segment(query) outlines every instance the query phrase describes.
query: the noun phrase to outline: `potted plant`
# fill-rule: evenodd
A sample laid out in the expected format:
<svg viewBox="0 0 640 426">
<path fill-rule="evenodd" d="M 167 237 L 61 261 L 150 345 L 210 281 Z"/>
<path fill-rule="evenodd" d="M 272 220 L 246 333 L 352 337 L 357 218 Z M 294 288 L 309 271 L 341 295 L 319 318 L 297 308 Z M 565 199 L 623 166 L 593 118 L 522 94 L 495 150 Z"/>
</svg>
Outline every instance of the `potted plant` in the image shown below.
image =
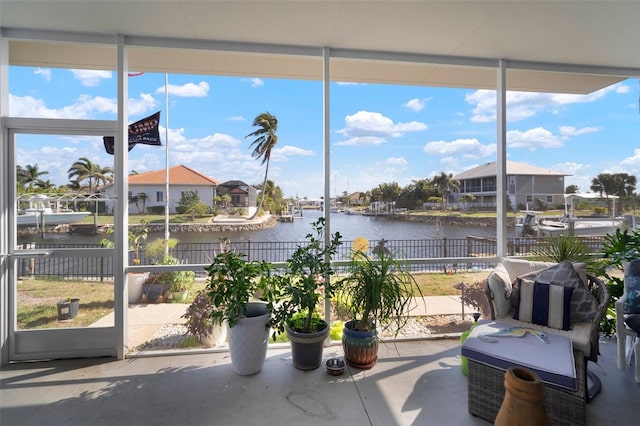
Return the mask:
<svg viewBox="0 0 640 426">
<path fill-rule="evenodd" d="M 611 336 L 615 333 L 617 316 L 615 308 L 615 304 L 624 293 L 624 277 L 628 266 L 631 261 L 640 257 L 640 229 L 618 229 L 613 233 L 604 235 L 604 243 L 601 250 L 603 257 L 597 261 L 594 275 L 604 278 L 611 297 L 607 311 L 601 323 L 600 331 L 607 336 Z"/>
<path fill-rule="evenodd" d="M 398 258 L 382 245 L 374 249 L 372 257 L 368 256 L 366 247 L 354 250 L 348 268 L 348 274 L 338 282 L 337 302 L 342 310 L 346 311 L 351 320 L 345 323 L 342 340 L 345 360 L 349 365 L 362 369 L 371 369 L 377 361 L 378 343 L 378 329 L 391 330 L 396 334 L 406 324 L 415 281 L 409 270 L 409 264 Z M 419 287 L 415 285 L 416 290 L 421 294 Z"/>
<path fill-rule="evenodd" d="M 128 248 L 134 255 L 132 262 L 133 265 L 140 265 L 140 259 L 139 255 L 143 242 L 147 240 L 149 228 L 147 220 L 140 220 L 140 225 L 135 225 L 129 228 L 128 235 Z M 143 287 L 149 276 L 147 271 L 142 273 L 128 273 L 128 303 L 133 304 L 138 303 L 143 298 Z M 106 238 L 102 238 L 99 243 L 101 247 L 110 248 L 114 248 L 114 242 Z M 105 232 L 108 234 L 114 234 L 114 229 L 110 228 Z"/>
<path fill-rule="evenodd" d="M 148 221 L 144 220 L 140 220 L 140 225 L 137 225 L 131 228 L 128 233 L 128 239 L 129 249 L 133 251 L 134 255 L 133 262 L 132 260 L 133 265 L 140 265 L 140 258 L 139 256 L 142 243 L 147 239 L 149 230 L 148 225 Z"/>
<path fill-rule="evenodd" d="M 283 273 L 274 277 L 274 288 L 277 293 L 278 304 L 274 311 L 272 326 L 276 329 L 276 334 L 285 331 L 291 344 L 293 364 L 297 369 L 308 370 L 318 368 L 321 364 L 323 347 L 329 333 L 329 325 L 321 318 L 318 308 L 319 301 L 324 297 L 331 298 L 333 293 L 330 277 L 333 273 L 330 262 L 332 256 L 336 254 L 338 248 L 341 244 L 341 233 L 332 234 L 328 245 L 324 243 L 325 218 L 321 217 L 312 224 L 313 232 L 306 235 L 307 243 L 297 247 L 287 262 Z"/>
<path fill-rule="evenodd" d="M 220 346 L 225 343 L 227 335 L 227 327 L 226 323 L 220 324 L 212 319 L 212 314 L 215 308 L 206 290 L 204 289 L 197 292 L 192 303 L 188 307 L 185 314 L 181 317 L 186 319 L 186 326 L 189 334 L 193 335 L 199 343 L 205 346 Z"/>
<path fill-rule="evenodd" d="M 133 252 L 134 256 L 132 263 L 134 265 L 140 265 L 140 249 L 142 245 L 147 238 L 149 229 L 147 220 L 142 219 L 139 225 L 131 226 L 128 232 L 128 250 Z M 114 242 L 106 238 L 102 238 L 99 243 L 101 247 L 110 248 L 114 248 Z M 110 228 L 105 232 L 108 234 L 113 234 L 115 229 Z"/>
<path fill-rule="evenodd" d="M 155 273 L 150 276 L 147 282 L 148 289 L 143 297 L 154 302 L 159 303 L 164 301 L 168 301 L 170 297 L 174 301 L 179 302 L 186 298 L 195 281 L 195 274 L 193 271 L 186 270 L 182 271 L 171 271 Z M 180 260 L 170 255 L 166 255 L 162 261 L 162 265 L 178 265 Z"/>
<path fill-rule="evenodd" d="M 208 272 L 209 278 L 205 288 L 214 308 L 210 315 L 214 322 L 221 325 L 226 321 L 228 325 L 228 335 L 229 349 L 233 370 L 240 375 L 249 375 L 258 373 L 262 368 L 265 360 L 269 337 L 270 308 L 273 304 L 256 299 L 256 294 L 270 295 L 274 293 L 268 289 L 270 276 L 271 266 L 267 261 L 249 261 L 245 259 L 246 255 L 229 250 L 223 250 L 215 256 L 212 263 L 204 269 Z"/>
</svg>

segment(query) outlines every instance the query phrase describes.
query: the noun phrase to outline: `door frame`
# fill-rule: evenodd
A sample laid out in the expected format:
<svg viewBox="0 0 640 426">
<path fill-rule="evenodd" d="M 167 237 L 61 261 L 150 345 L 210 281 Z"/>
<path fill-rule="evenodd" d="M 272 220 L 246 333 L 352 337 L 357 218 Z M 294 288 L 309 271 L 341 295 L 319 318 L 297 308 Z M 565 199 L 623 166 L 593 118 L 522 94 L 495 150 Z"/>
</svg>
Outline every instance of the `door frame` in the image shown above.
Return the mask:
<svg viewBox="0 0 640 426">
<path fill-rule="evenodd" d="M 118 244 L 112 249 L 101 248 L 91 249 L 56 249 L 45 252 L 34 250 L 17 250 L 17 235 L 15 223 L 17 213 L 16 204 L 16 134 L 80 135 L 87 136 L 117 136 L 117 121 L 22 118 L 2 118 L 2 124 L 5 146 L 0 155 L 0 167 L 6 171 L 3 177 L 6 183 L 1 186 L 0 204 L 3 208 L 0 223 L 0 234 L 7 236 L 4 246 L 0 246 L 1 252 L 0 282 L 2 285 L 0 297 L 1 307 L 3 312 L 1 329 L 2 343 L 2 364 L 17 361 L 58 358 L 70 358 L 104 356 L 116 357 L 121 353 L 119 344 L 126 341 L 126 307 L 123 302 L 126 298 L 117 296 L 124 294 L 126 275 L 114 271 L 114 313 L 116 319 L 113 326 L 105 327 L 17 330 L 17 271 L 19 258 L 26 256 L 46 256 L 51 255 L 91 257 L 109 255 L 115 256 L 118 250 L 123 250 Z M 125 321 L 117 321 L 121 317 Z"/>
</svg>

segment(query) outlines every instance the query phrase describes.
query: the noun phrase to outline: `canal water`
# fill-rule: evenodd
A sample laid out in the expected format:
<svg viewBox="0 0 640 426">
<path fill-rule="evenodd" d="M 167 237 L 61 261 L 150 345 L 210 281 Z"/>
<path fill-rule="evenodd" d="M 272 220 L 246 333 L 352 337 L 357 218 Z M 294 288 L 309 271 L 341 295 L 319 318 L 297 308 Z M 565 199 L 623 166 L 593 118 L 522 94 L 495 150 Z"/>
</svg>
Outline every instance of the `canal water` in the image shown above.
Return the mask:
<svg viewBox="0 0 640 426">
<path fill-rule="evenodd" d="M 452 226 L 390 220 L 383 217 L 378 217 L 358 215 L 350 215 L 343 213 L 332 213 L 329 220 L 332 233 L 340 232 L 344 241 L 352 241 L 359 237 L 363 237 L 369 240 L 405 240 L 446 239 L 463 239 L 469 236 L 488 238 L 495 238 L 495 227 Z M 279 223 L 271 228 L 253 231 L 197 232 L 171 233 L 171 237 L 177 239 L 181 243 L 204 243 L 217 242 L 220 238 L 227 237 L 233 242 L 251 241 L 256 242 L 295 242 L 305 240 L 305 236 L 312 231 L 310 224 L 319 218 L 323 213 L 318 210 L 305 210 L 303 218 L 297 218 L 291 223 Z M 49 233 L 44 235 L 21 237 L 19 242 L 41 242 L 75 244 L 88 244 L 97 243 L 106 235 L 90 235 Z M 147 239 L 164 238 L 164 233 L 152 234 Z M 509 234 L 515 231 L 510 230 Z"/>
</svg>

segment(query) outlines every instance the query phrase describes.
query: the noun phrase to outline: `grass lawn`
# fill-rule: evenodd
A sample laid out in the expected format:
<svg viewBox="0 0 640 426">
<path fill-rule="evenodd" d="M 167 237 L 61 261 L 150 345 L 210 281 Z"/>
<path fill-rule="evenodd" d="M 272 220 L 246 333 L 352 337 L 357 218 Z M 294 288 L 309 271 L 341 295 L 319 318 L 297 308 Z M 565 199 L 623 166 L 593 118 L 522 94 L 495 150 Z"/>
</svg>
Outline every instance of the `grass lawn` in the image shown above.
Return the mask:
<svg viewBox="0 0 640 426">
<path fill-rule="evenodd" d="M 90 325 L 114 310 L 113 281 L 71 281 L 39 278 L 22 280 L 18 284 L 18 329 L 85 327 Z M 437 273 L 430 273 L 416 274 L 414 276 L 424 296 L 457 295 L 461 292 L 452 286 L 461 282 L 473 283 L 486 278 L 487 272 L 463 273 L 448 275 Z M 57 316 L 57 302 L 70 298 L 80 298 L 79 315 L 74 320 L 58 321 Z M 181 303 L 191 303 L 196 293 L 205 287 L 205 280 L 197 280 L 186 299 Z"/>
<path fill-rule="evenodd" d="M 129 215 L 129 224 L 132 225 L 141 223 L 141 220 L 145 220 L 150 224 L 164 224 L 165 220 L 164 215 L 140 214 Z M 174 214 L 169 216 L 169 223 L 207 223 L 212 216 L 196 217 L 193 221 L 190 215 L 182 215 Z M 99 214 L 97 220 L 98 225 L 106 225 L 115 223 L 113 215 Z M 80 222 L 78 223 L 87 224 L 94 224 L 94 215 L 89 215 Z"/>
<path fill-rule="evenodd" d="M 19 329 L 52 328 L 84 327 L 89 325 L 113 311 L 114 303 L 113 281 L 72 281 L 33 279 L 25 279 L 17 283 L 18 293 L 17 302 L 17 320 Z M 80 305 L 77 317 L 73 320 L 57 321 L 57 302 L 69 298 L 80 298 Z"/>
<path fill-rule="evenodd" d="M 490 274 L 486 271 L 470 273 L 464 272 L 446 275 L 442 273 L 422 273 L 413 275 L 421 291 L 424 296 L 435 296 L 460 295 L 460 291 L 453 286 L 460 283 L 471 284 L 484 280 Z"/>
</svg>

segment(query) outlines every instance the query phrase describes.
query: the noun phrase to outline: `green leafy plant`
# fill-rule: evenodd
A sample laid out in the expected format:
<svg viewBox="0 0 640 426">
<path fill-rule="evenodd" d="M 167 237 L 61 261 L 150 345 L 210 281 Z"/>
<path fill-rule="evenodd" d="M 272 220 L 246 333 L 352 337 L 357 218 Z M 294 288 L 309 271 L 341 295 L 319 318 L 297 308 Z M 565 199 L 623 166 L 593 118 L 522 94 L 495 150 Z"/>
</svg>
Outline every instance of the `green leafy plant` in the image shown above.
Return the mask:
<svg viewBox="0 0 640 426">
<path fill-rule="evenodd" d="M 589 248 L 581 238 L 575 236 L 562 234 L 549 237 L 546 241 L 541 244 L 539 248 L 535 253 L 537 260 L 547 261 L 559 263 L 566 260 L 575 263 L 586 263 L 588 271 L 593 271 L 594 267 L 593 257 Z"/>
<path fill-rule="evenodd" d="M 319 302 L 323 297 L 332 298 L 334 293 L 330 278 L 334 271 L 331 265 L 331 257 L 337 253 L 338 247 L 342 244 L 340 232 L 331 235 L 329 243 L 325 245 L 324 240 L 325 218 L 321 217 L 311 224 L 314 231 L 306 235 L 307 243 L 296 248 L 291 256 L 287 261 L 283 273 L 273 277 L 275 295 L 280 304 L 275 308 L 271 326 L 279 333 L 283 333 L 286 324 L 294 331 L 306 333 L 318 331 L 326 326 L 326 322 L 321 319 L 317 310 Z M 302 314 L 302 319 L 293 319 L 295 313 Z"/>
<path fill-rule="evenodd" d="M 624 264 L 640 257 L 640 230 L 636 230 L 622 229 L 618 228 L 614 233 L 603 236 L 605 241 L 602 248 L 603 258 L 597 262 L 597 275 L 602 277 L 606 280 L 607 288 L 611 296 L 610 302 L 605 316 L 602 321 L 600 329 L 605 335 L 610 336 L 615 333 L 616 320 L 615 303 L 622 295 L 624 291 L 624 278 L 623 273 Z"/>
<path fill-rule="evenodd" d="M 164 256 L 169 253 L 175 248 L 179 241 L 175 238 L 169 238 L 166 242 L 164 238 L 157 238 L 147 243 L 146 248 L 146 254 L 152 259 L 152 263 L 155 264 L 162 263 Z"/>
<path fill-rule="evenodd" d="M 212 303 L 215 308 L 211 313 L 212 319 L 221 325 L 225 319 L 231 327 L 235 326 L 238 318 L 246 313 L 246 304 L 260 294 L 267 299 L 269 310 L 273 305 L 269 297 L 275 293 L 269 289 L 272 265 L 265 261 L 246 261 L 246 255 L 229 250 L 224 250 L 217 254 L 210 265 L 204 268 L 208 272 L 209 278 L 205 288 Z"/>
<path fill-rule="evenodd" d="M 208 337 L 213 332 L 213 324 L 212 313 L 214 312 L 215 308 L 206 290 L 200 290 L 195 296 L 194 300 L 188 307 L 185 313 L 182 317 L 186 319 L 186 325 L 188 333 L 196 337 L 199 343 L 203 343 L 204 339 Z"/>
<path fill-rule="evenodd" d="M 141 246 L 147 238 L 149 230 L 148 221 L 144 220 L 140 220 L 140 225 L 131 226 L 128 232 L 128 249 L 134 251 L 134 263 L 139 263 L 139 253 Z M 101 247 L 112 248 L 114 247 L 114 242 L 107 238 L 102 238 L 99 243 Z M 110 228 L 106 232 L 109 236 L 115 232 L 113 228 Z"/>
<path fill-rule="evenodd" d="M 185 270 L 187 271 L 175 271 L 161 272 L 153 275 L 150 279 L 151 283 L 158 284 L 169 285 L 169 291 L 174 292 L 182 292 L 190 290 L 195 282 L 195 273 L 192 271 Z M 170 255 L 168 255 L 163 258 L 162 265 L 177 265 L 180 263 L 178 259 Z"/>
<path fill-rule="evenodd" d="M 409 266 L 407 262 L 395 257 L 387 250 L 375 250 L 373 258 L 360 251 L 354 252 L 348 268 L 347 276 L 337 282 L 340 288 L 337 294 L 338 302 L 350 315 L 354 322 L 353 329 L 360 331 L 369 331 L 379 326 L 386 330 L 393 324 L 396 334 L 407 321 L 409 308 L 414 288 L 423 296 L 409 270 Z"/>
</svg>

